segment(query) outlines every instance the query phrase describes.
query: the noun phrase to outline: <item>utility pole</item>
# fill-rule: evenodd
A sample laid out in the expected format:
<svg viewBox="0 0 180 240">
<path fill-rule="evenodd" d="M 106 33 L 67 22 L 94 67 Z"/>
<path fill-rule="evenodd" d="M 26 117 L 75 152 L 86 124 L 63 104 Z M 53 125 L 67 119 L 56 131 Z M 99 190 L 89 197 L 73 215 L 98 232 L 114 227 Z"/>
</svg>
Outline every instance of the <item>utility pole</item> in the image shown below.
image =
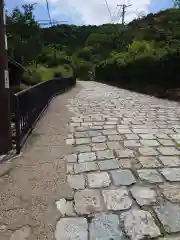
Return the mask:
<svg viewBox="0 0 180 240">
<path fill-rule="evenodd" d="M 4 0 L 0 0 L 0 154 L 3 154 L 8 152 L 8 151 L 12 149 L 12 141 L 11 124 L 11 120 L 10 101 L 9 78 L 8 68 L 7 47 L 6 25 L 6 23 L 4 5 Z"/>
<path fill-rule="evenodd" d="M 132 7 L 132 4 L 128 5 L 124 4 L 120 4 L 122 5 L 118 5 L 118 7 L 122 7 L 122 25 L 125 25 L 125 20 L 126 8 L 130 7 L 131 5 Z"/>
</svg>

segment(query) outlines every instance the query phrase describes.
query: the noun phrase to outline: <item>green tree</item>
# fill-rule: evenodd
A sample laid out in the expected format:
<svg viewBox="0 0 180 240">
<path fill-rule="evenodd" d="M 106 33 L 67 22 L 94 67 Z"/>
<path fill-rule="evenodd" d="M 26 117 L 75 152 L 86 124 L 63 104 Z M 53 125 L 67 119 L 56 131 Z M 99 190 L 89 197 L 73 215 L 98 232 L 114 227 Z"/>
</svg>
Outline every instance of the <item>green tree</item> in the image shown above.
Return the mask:
<svg viewBox="0 0 180 240">
<path fill-rule="evenodd" d="M 13 57 L 19 62 L 25 65 L 29 64 L 32 60 L 36 60 L 38 55 L 41 51 L 42 46 L 41 31 L 39 24 L 35 21 L 35 19 L 33 15 L 34 5 L 32 4 L 24 4 L 26 5 L 22 5 L 21 9 L 17 8 L 17 7 L 13 10 L 11 14 L 7 16 L 7 34 L 8 40 L 9 50 L 8 54 Z"/>
</svg>

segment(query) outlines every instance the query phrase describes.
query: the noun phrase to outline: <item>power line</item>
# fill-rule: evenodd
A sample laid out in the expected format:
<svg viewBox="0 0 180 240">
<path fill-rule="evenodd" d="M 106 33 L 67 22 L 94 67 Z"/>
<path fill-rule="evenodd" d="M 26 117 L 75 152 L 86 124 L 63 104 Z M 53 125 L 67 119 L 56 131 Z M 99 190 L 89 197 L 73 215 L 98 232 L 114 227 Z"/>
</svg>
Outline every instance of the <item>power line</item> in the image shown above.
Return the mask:
<svg viewBox="0 0 180 240">
<path fill-rule="evenodd" d="M 50 15 L 49 3 L 48 0 L 46 0 L 47 9 L 50 23 L 52 27 L 51 13 Z"/>
<path fill-rule="evenodd" d="M 111 23 L 113 23 L 116 11 L 118 7 L 118 5 L 116 5 L 116 7 L 111 19 Z"/>
<path fill-rule="evenodd" d="M 105 0 L 106 5 L 110 16 L 111 21 L 112 20 L 112 16 L 109 5 L 107 1 L 108 0 Z"/>
</svg>

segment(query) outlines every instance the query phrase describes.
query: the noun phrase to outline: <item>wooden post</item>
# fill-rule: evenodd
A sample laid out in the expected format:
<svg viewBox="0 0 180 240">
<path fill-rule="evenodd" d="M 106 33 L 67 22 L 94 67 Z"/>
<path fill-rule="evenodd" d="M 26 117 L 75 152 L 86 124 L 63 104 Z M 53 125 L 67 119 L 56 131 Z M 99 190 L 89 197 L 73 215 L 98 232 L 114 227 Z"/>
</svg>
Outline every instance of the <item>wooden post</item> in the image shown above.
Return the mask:
<svg viewBox="0 0 180 240">
<path fill-rule="evenodd" d="M 11 121 L 10 100 L 9 77 L 8 66 L 7 49 L 7 45 L 6 26 L 4 4 L 4 0 L 0 0 L 0 154 L 5 153 L 12 149 L 12 142 Z"/>
</svg>

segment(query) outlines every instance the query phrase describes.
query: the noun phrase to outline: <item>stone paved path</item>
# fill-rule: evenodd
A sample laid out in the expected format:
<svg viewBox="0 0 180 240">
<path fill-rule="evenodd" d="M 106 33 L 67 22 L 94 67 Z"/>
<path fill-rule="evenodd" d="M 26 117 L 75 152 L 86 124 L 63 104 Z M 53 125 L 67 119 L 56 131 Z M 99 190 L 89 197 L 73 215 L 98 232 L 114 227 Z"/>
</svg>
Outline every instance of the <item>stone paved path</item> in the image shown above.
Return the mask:
<svg viewBox="0 0 180 240">
<path fill-rule="evenodd" d="M 66 156 L 67 166 L 67 179 L 69 186 L 74 189 L 73 199 L 67 199 L 63 198 L 56 202 L 57 207 L 62 215 L 56 226 L 55 236 L 56 240 L 124 240 L 129 239 L 134 240 L 154 238 L 160 240 L 180 240 L 180 104 L 135 93 L 98 83 L 92 82 L 81 82 L 83 89 L 73 98 L 69 100 L 68 107 L 74 114 L 70 121 L 69 132 L 65 143 L 73 146 L 72 154 Z"/>
</svg>

